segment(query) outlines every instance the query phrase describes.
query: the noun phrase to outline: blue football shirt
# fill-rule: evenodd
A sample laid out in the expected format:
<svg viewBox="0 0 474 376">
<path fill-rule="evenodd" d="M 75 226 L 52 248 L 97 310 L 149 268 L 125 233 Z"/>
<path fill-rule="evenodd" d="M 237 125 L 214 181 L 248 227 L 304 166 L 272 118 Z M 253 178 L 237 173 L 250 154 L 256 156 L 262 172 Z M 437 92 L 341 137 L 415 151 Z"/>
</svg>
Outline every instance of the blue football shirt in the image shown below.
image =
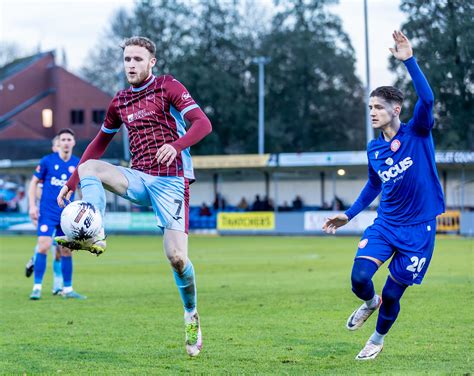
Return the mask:
<svg viewBox="0 0 474 376">
<path fill-rule="evenodd" d="M 367 149 L 368 163 L 368 181 L 355 203 L 346 212 L 350 220 L 370 204 L 381 191 L 381 198 L 378 210 L 378 217 L 393 225 L 409 225 L 427 221 L 434 218 L 445 211 L 444 199 L 435 163 L 435 150 L 431 130 L 434 124 L 432 113 L 434 97 L 427 81 L 413 57 L 404 62 L 412 78 L 414 86 L 419 98 L 415 106 L 413 117 L 406 123 L 402 123 L 398 132 L 389 142 L 385 140 L 383 134 L 370 142 Z"/>
<path fill-rule="evenodd" d="M 79 162 L 79 158 L 73 155 L 68 161 L 63 161 L 58 153 L 52 153 L 42 158 L 35 171 L 34 175 L 43 182 L 42 196 L 41 196 L 39 212 L 43 216 L 59 216 L 63 210 L 57 205 L 57 197 L 60 191 L 74 171 Z M 73 200 L 73 195 L 70 199 Z"/>
</svg>

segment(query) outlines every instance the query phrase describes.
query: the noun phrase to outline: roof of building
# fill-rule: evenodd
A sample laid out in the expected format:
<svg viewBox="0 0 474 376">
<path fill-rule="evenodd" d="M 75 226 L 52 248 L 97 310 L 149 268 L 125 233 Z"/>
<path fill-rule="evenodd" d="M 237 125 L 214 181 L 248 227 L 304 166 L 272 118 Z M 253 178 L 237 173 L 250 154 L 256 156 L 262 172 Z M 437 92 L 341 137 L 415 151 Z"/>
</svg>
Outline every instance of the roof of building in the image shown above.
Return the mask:
<svg viewBox="0 0 474 376">
<path fill-rule="evenodd" d="M 34 55 L 26 57 L 16 59 L 0 68 L 0 82 L 1 82 L 14 75 L 20 72 L 44 57 L 49 54 L 53 54 L 53 51 L 48 51 L 46 52 L 38 53 Z"/>
</svg>

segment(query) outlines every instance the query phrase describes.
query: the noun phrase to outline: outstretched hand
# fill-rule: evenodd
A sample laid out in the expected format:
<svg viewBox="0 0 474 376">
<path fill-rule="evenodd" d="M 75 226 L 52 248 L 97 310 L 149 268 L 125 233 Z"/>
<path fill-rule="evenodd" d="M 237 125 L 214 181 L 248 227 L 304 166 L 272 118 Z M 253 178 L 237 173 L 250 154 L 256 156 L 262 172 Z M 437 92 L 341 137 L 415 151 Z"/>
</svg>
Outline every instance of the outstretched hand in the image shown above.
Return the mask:
<svg viewBox="0 0 474 376">
<path fill-rule="evenodd" d="M 413 56 L 413 50 L 410 42 L 406 36 L 400 31 L 395 30 L 392 34 L 393 39 L 395 43 L 395 48 L 389 48 L 390 51 L 396 59 L 403 61 L 408 59 Z"/>
<path fill-rule="evenodd" d="M 338 228 L 343 226 L 349 222 L 349 217 L 345 214 L 338 214 L 334 216 L 333 217 L 327 218 L 322 228 L 323 231 L 329 234 L 335 234 L 337 229 Z"/>
<path fill-rule="evenodd" d="M 67 206 L 65 205 L 70 202 L 70 199 L 73 193 L 73 190 L 68 190 L 70 189 L 66 186 L 68 185 L 64 185 L 61 190 L 57 197 L 57 202 L 60 208 Z M 66 200 L 67 203 L 64 201 Z"/>
</svg>

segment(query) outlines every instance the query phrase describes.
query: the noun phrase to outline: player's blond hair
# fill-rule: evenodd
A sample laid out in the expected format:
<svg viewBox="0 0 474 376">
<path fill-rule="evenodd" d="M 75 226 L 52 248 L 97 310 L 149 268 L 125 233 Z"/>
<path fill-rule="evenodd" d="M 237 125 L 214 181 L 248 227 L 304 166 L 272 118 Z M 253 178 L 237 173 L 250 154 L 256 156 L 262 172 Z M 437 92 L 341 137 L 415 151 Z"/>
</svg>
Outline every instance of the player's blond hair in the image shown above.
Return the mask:
<svg viewBox="0 0 474 376">
<path fill-rule="evenodd" d="M 146 48 L 151 54 L 154 58 L 155 57 L 156 51 L 156 46 L 154 42 L 149 39 L 145 37 L 139 36 L 134 36 L 124 40 L 120 45 L 122 49 L 125 49 L 125 47 L 130 46 L 138 46 Z"/>
</svg>

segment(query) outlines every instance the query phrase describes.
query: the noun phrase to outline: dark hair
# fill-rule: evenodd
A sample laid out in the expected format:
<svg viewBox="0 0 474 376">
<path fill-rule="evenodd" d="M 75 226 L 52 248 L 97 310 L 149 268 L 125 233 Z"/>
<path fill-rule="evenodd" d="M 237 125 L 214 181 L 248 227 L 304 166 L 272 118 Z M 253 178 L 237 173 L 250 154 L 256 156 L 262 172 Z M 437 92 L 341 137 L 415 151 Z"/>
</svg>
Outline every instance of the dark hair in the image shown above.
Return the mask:
<svg viewBox="0 0 474 376">
<path fill-rule="evenodd" d="M 371 92 L 370 97 L 379 97 L 391 103 L 396 103 L 400 105 L 402 105 L 404 99 L 404 95 L 402 91 L 392 86 L 382 86 L 377 88 Z"/>
<path fill-rule="evenodd" d="M 68 128 L 64 128 L 60 130 L 57 134 L 58 137 L 62 135 L 63 134 L 69 134 L 73 136 L 74 138 L 75 134 L 74 131 L 72 129 Z M 53 140 L 54 142 L 54 139 Z"/>
<path fill-rule="evenodd" d="M 138 36 L 134 36 L 124 40 L 120 45 L 123 50 L 128 46 L 138 46 L 146 48 L 152 55 L 153 56 L 155 56 L 156 52 L 156 46 L 154 42 L 149 39 L 145 37 Z"/>
</svg>

